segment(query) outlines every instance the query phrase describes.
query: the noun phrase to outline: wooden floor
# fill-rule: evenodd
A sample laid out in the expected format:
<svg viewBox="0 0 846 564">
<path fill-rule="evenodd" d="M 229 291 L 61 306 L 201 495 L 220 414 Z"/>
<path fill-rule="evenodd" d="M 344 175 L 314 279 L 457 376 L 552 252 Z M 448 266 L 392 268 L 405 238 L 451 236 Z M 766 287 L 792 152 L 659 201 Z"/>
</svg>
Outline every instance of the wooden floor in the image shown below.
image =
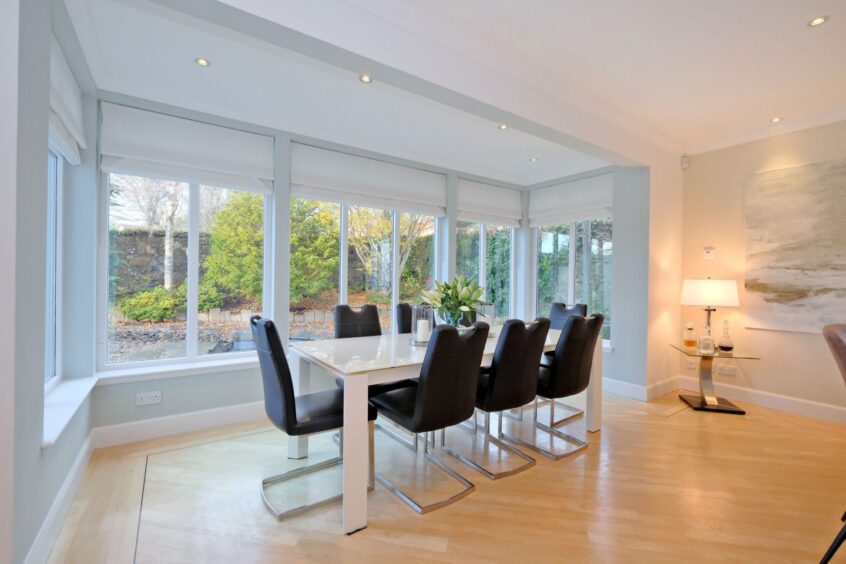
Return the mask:
<svg viewBox="0 0 846 564">
<path fill-rule="evenodd" d="M 341 533 L 339 505 L 330 506 L 279 524 L 264 510 L 259 493 L 260 479 L 301 463 L 284 458 L 284 435 L 260 422 L 130 444 L 96 451 L 52 554 L 51 562 L 107 563 L 138 562 L 485 562 L 817 562 L 842 524 L 838 521 L 846 506 L 846 428 L 748 405 L 748 416 L 693 412 L 671 394 L 648 404 L 611 395 L 605 395 L 603 432 L 591 435 L 588 450 L 556 463 L 538 456 L 537 466 L 523 473 L 493 482 L 448 457 L 443 459 L 477 485 L 476 492 L 456 504 L 421 517 L 380 486 L 369 496 L 369 528 L 349 537 Z M 378 433 L 376 469 L 396 479 L 443 494 L 454 487 L 437 472 L 413 460 L 414 455 Z M 280 500 L 340 491 L 340 473 L 330 470 L 274 494 Z M 335 447 L 327 436 L 314 441 L 311 460 L 330 456 Z M 584 433 L 583 422 L 566 427 L 575 434 Z M 469 437 L 456 430 L 453 442 Z M 846 563 L 846 547 L 837 561 Z"/>
</svg>

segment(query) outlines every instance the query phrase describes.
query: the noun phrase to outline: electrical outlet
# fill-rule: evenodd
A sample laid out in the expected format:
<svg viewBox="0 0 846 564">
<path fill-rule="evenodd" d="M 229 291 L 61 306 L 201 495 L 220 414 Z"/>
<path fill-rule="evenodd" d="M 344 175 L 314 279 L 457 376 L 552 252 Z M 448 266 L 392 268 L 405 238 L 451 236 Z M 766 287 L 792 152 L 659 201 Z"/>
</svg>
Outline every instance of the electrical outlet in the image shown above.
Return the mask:
<svg viewBox="0 0 846 564">
<path fill-rule="evenodd" d="M 697 368 L 697 364 L 695 360 L 689 359 L 687 360 L 686 361 L 686 368 L 689 370 L 694 370 Z"/>
<path fill-rule="evenodd" d="M 136 406 L 150 405 L 155 404 L 160 404 L 162 401 L 162 396 L 161 391 L 153 391 L 149 392 L 144 392 L 136 394 Z"/>
<path fill-rule="evenodd" d="M 716 372 L 719 374 L 730 377 L 735 377 L 737 374 L 737 367 L 730 365 L 721 365 L 717 367 Z"/>
</svg>

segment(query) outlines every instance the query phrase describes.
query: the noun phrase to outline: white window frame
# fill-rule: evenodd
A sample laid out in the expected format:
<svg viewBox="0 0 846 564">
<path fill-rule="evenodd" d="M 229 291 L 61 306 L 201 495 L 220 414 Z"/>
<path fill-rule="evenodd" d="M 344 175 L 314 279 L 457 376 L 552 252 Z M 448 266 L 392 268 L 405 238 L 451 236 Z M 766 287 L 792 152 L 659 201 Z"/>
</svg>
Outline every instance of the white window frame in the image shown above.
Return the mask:
<svg viewBox="0 0 846 564">
<path fill-rule="evenodd" d="M 497 228 L 508 227 L 505 225 L 468 222 L 460 222 L 474 224 L 479 227 L 479 259 L 478 284 L 484 291 L 482 299 L 487 300 L 487 241 L 486 230 L 488 227 Z M 511 226 L 510 231 L 509 278 L 509 307 L 508 318 L 515 318 L 517 292 L 516 283 L 516 269 L 515 260 L 516 239 L 517 233 L 515 228 Z"/>
<path fill-rule="evenodd" d="M 255 351 L 240 351 L 217 354 L 198 355 L 199 322 L 197 309 L 199 284 L 199 224 L 200 204 L 199 193 L 200 183 L 188 183 L 188 224 L 186 320 L 186 356 L 178 358 L 114 363 L 108 363 L 108 329 L 109 205 L 109 173 L 100 172 L 99 233 L 98 241 L 97 336 L 97 372 L 124 371 L 138 368 L 178 366 L 213 362 L 230 363 L 239 359 L 255 359 Z M 262 303 L 262 316 L 269 316 L 271 301 L 273 295 L 272 260 L 270 253 L 272 249 L 272 215 L 274 192 L 264 195 L 264 229 Z"/>
<path fill-rule="evenodd" d="M 61 378 L 62 364 L 62 340 L 61 336 L 62 320 L 62 301 L 63 195 L 64 159 L 59 153 L 50 149 L 48 155 L 47 216 L 45 297 L 45 361 L 44 384 L 47 391 L 57 386 Z"/>
<path fill-rule="evenodd" d="M 439 229 L 445 218 L 424 213 L 399 209 L 341 202 L 336 202 L 339 206 L 339 258 L 338 281 L 338 304 L 349 304 L 348 282 L 349 272 L 349 209 L 351 205 L 371 209 L 382 209 L 391 212 L 392 233 L 391 238 L 392 245 L 391 300 L 389 315 L 391 322 L 391 334 L 397 334 L 398 328 L 395 317 L 396 307 L 400 302 L 400 285 L 401 273 L 399 269 L 399 259 L 401 234 L 399 227 L 401 214 L 406 213 L 429 216 L 434 219 L 433 245 L 434 251 L 432 269 L 432 278 L 433 282 L 439 279 L 439 266 L 441 258 L 441 251 Z M 329 202 L 329 200 L 296 196 L 291 198 L 307 199 L 320 202 Z"/>
<path fill-rule="evenodd" d="M 568 257 L 568 286 L 566 303 L 571 305 L 577 303 L 585 303 L 589 301 L 583 296 L 576 296 L 576 273 L 577 263 L 579 268 L 584 268 L 584 257 L 578 257 L 576 247 L 576 236 L 579 225 L 593 220 L 583 220 L 560 223 L 554 225 L 568 225 L 569 232 Z M 538 267 L 538 255 L 541 243 L 540 238 L 543 226 L 535 228 L 534 241 L 535 250 L 532 259 L 535 283 L 534 294 L 534 308 L 537 315 L 548 315 L 548 312 L 538 312 L 538 306 L 540 301 L 538 279 L 537 275 Z M 609 339 L 602 339 L 606 348 L 610 347 L 612 336 L 609 332 Z M 587 282 L 583 284 L 583 288 L 589 288 L 591 284 Z M 613 220 L 613 216 L 595 219 L 609 219 Z M 590 278 L 589 272 L 584 272 L 586 278 Z M 583 247 L 588 249 L 590 254 L 590 247 Z"/>
</svg>

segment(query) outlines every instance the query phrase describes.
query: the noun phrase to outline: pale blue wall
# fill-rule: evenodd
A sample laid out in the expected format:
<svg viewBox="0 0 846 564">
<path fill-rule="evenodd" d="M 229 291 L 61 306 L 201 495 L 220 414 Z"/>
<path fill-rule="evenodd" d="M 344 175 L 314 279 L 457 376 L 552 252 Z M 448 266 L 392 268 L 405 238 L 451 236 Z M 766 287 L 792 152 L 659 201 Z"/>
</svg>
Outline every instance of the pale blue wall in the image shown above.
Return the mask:
<svg viewBox="0 0 846 564">
<path fill-rule="evenodd" d="M 49 0 L 27 0 L 21 2 L 18 133 L 17 230 L 15 276 L 16 280 L 15 357 L 15 397 L 14 502 L 13 508 L 14 534 L 13 562 L 23 562 L 57 493 L 79 453 L 90 429 L 88 400 L 84 403 L 56 444 L 46 451 L 41 449 L 42 437 L 44 386 L 44 341 L 46 228 L 46 172 L 51 4 Z"/>
<path fill-rule="evenodd" d="M 613 352 L 603 354 L 603 377 L 647 387 L 647 365 L 649 253 L 650 170 L 644 167 L 615 167 L 613 183 L 613 268 L 611 309 L 613 317 L 611 341 Z"/>
</svg>

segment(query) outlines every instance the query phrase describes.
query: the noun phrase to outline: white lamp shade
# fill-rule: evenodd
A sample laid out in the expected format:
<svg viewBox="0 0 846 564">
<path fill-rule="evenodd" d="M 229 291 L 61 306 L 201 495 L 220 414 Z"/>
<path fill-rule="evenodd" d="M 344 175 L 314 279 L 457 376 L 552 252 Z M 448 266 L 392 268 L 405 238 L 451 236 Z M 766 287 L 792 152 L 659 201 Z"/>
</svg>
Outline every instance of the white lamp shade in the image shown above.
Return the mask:
<svg viewBox="0 0 846 564">
<path fill-rule="evenodd" d="M 736 280 L 690 279 L 684 279 L 681 301 L 681 305 L 688 306 L 706 306 L 739 307 L 739 300 Z"/>
</svg>

